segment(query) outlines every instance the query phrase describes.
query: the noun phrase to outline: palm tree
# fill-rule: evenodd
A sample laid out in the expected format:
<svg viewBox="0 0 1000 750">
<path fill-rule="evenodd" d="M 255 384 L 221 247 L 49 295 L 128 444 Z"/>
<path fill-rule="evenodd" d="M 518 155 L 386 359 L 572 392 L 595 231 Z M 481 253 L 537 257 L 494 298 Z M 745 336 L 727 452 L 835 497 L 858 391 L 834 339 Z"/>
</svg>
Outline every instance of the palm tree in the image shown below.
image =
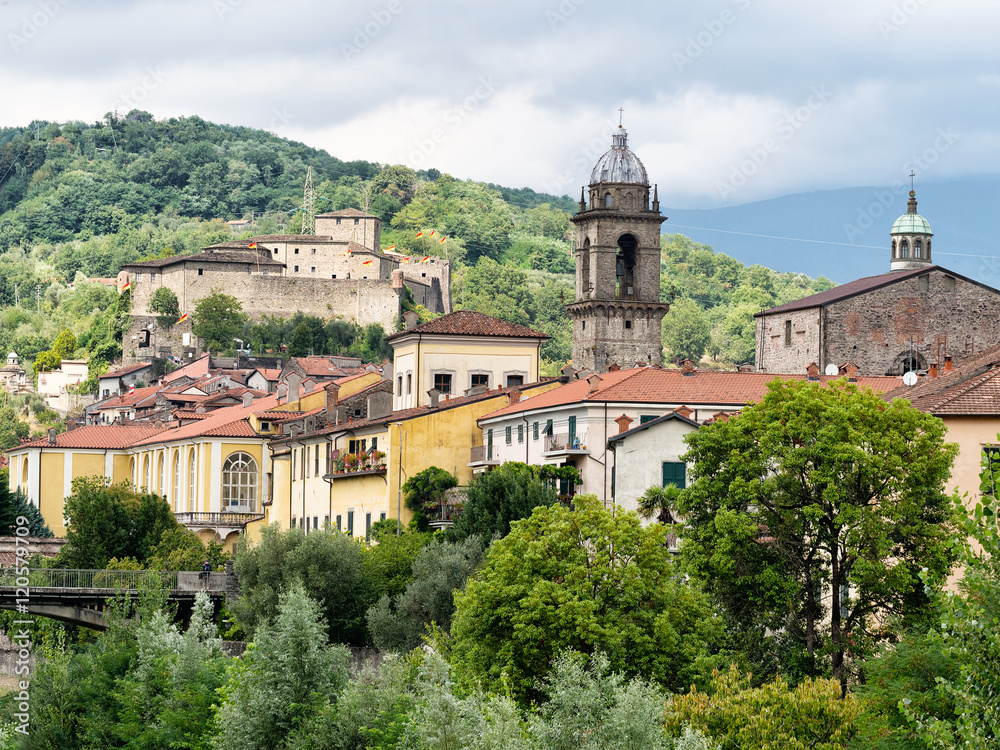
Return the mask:
<svg viewBox="0 0 1000 750">
<path fill-rule="evenodd" d="M 638 498 L 639 512 L 641 516 L 647 519 L 656 516 L 657 522 L 667 525 L 677 523 L 672 513 L 676 505 L 676 501 L 681 491 L 675 483 L 669 483 L 662 487 L 652 486 L 643 495 Z"/>
</svg>

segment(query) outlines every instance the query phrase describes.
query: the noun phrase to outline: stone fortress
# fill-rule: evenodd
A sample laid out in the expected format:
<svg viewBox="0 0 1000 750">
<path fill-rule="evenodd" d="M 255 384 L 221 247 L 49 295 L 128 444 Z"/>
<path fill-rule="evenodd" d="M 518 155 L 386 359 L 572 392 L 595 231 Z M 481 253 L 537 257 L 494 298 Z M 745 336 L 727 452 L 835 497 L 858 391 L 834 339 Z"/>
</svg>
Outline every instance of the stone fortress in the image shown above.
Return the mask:
<svg viewBox="0 0 1000 750">
<path fill-rule="evenodd" d="M 403 256 L 381 251 L 381 219 L 356 209 L 346 209 L 315 216 L 316 235 L 267 235 L 205 247 L 199 254 L 125 264 L 118 276 L 119 291 L 128 283 L 132 296 L 132 323 L 123 340 L 123 362 L 132 363 L 156 357 L 191 361 L 202 351 L 191 331 L 192 319 L 163 328 L 148 307 L 158 288 L 167 286 L 178 298 L 180 313 L 193 316 L 197 302 L 216 291 L 238 298 L 246 314 L 255 320 L 267 315 L 289 318 L 297 312 L 326 319 L 338 318 L 364 325 L 379 322 L 388 334 L 395 330 L 400 314 L 400 300 L 404 285 L 411 289 L 415 302 L 436 313 L 451 312 L 451 262 L 433 256 L 425 263 L 404 261 Z"/>
</svg>

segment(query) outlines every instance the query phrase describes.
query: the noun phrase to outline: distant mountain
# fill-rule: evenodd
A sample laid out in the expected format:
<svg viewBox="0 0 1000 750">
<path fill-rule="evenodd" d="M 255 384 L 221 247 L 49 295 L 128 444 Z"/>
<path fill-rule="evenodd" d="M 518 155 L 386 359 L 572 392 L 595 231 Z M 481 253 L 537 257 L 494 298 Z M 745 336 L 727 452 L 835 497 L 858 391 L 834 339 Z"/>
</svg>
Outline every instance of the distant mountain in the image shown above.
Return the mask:
<svg viewBox="0 0 1000 750">
<path fill-rule="evenodd" d="M 778 271 L 797 271 L 815 277 L 822 275 L 839 283 L 889 270 L 889 232 L 895 219 L 907 210 L 908 186 L 893 193 L 889 188 L 863 187 L 795 194 L 759 202 L 714 209 L 662 209 L 669 218 L 663 225 L 663 233 L 680 233 L 733 257 L 747 265 L 760 264 Z M 992 286 L 1000 287 L 1000 236 L 994 224 L 1000 200 L 1000 177 L 970 177 L 953 180 L 920 182 L 916 187 L 919 213 L 928 220 L 934 232 L 933 257 L 935 263 Z"/>
</svg>

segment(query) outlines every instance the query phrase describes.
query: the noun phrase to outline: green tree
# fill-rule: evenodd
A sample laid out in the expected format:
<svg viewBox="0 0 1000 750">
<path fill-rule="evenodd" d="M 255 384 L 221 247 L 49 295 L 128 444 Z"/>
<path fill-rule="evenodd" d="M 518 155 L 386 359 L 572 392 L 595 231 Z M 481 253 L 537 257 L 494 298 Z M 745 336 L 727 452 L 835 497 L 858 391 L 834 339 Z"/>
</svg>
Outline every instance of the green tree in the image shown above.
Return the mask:
<svg viewBox="0 0 1000 750">
<path fill-rule="evenodd" d="M 521 270 L 511 266 L 501 265 L 491 258 L 483 256 L 475 265 L 466 268 L 460 281 L 462 308 L 477 311 L 522 325 L 527 325 L 532 321 L 529 312 L 533 304 L 525 273 Z"/>
<path fill-rule="evenodd" d="M 458 485 L 458 479 L 448 471 L 435 466 L 431 466 L 412 476 L 402 486 L 405 504 L 414 514 L 412 525 L 417 531 L 426 531 L 429 527 L 428 512 L 439 505 L 446 491 Z"/>
<path fill-rule="evenodd" d="M 64 329 L 56 338 L 52 345 L 51 350 L 59 360 L 71 358 L 76 349 L 77 343 L 77 338 L 70 330 Z"/>
<path fill-rule="evenodd" d="M 893 613 L 905 619 L 926 615 L 928 600 L 919 576 L 922 567 L 938 582 L 947 575 L 956 557 L 949 540 L 956 528 L 951 502 L 943 490 L 957 447 L 944 441 L 944 423 L 898 399 L 889 405 L 878 396 L 841 379 L 822 387 L 811 382 L 774 380 L 763 399 L 728 422 L 718 422 L 686 437 L 691 450 L 685 455 L 693 481 L 679 499 L 679 511 L 684 517 L 682 555 L 688 568 L 718 600 L 733 628 L 755 643 L 767 643 L 768 631 L 796 639 L 803 652 L 801 669 L 806 675 L 829 671 L 846 689 L 849 673 L 848 655 L 863 659 L 886 634 L 880 623 Z M 797 668 L 787 661 L 781 667 L 793 675 Z M 824 621 L 829 621 L 829 638 L 824 638 Z"/>
<path fill-rule="evenodd" d="M 643 527 L 635 514 L 608 511 L 594 496 L 578 495 L 572 509 L 558 505 L 536 508 L 531 517 L 514 524 L 508 535 L 492 544 L 483 567 L 468 581 L 464 592 L 456 594 L 456 611 L 452 623 L 451 661 L 470 681 L 478 681 L 488 690 L 509 690 L 520 702 L 538 696 L 538 680 L 546 674 L 549 665 L 565 648 L 586 653 L 603 650 L 613 671 L 649 679 L 677 691 L 699 681 L 716 664 L 712 652 L 723 633 L 706 596 L 683 582 L 665 544 L 666 529 L 659 525 Z"/>
<path fill-rule="evenodd" d="M 193 333 L 202 340 L 207 350 L 219 352 L 234 350 L 234 339 L 238 337 L 246 319 L 240 302 L 234 297 L 214 289 L 211 294 L 203 298 L 196 304 L 192 329 Z"/>
<path fill-rule="evenodd" d="M 707 694 L 695 689 L 685 695 L 674 695 L 667 703 L 667 732 L 674 736 L 681 736 L 684 727 L 694 728 L 718 743 L 719 748 L 740 748 L 744 750 L 846 750 L 854 732 L 854 722 L 862 708 L 861 702 L 851 694 L 842 699 L 839 683 L 834 680 L 807 680 L 792 689 L 780 678 L 759 687 L 751 687 L 749 675 L 743 675 L 734 667 L 728 672 L 715 674 Z"/>
<path fill-rule="evenodd" d="M 252 546 L 244 537 L 238 542 L 235 559 L 235 568 L 241 582 L 241 598 L 230 607 L 237 621 L 248 633 L 253 634 L 262 623 L 276 616 L 280 596 L 300 584 L 313 600 L 320 603 L 331 642 L 365 645 L 364 617 L 372 597 L 365 576 L 362 548 L 348 537 L 334 530 L 319 530 L 306 535 L 298 530 L 280 530 L 275 524 L 264 530 L 259 544 Z"/>
<path fill-rule="evenodd" d="M 434 625 L 447 632 L 450 628 L 454 607 L 454 592 L 463 589 L 468 578 L 482 562 L 485 546 L 480 538 L 474 536 L 457 543 L 437 543 L 425 547 L 413 562 L 412 577 L 404 592 L 394 597 L 385 594 L 374 607 L 369 609 L 366 617 L 369 632 L 375 645 L 382 650 L 407 651 L 418 646 L 428 627 Z"/>
<path fill-rule="evenodd" d="M 169 287 L 161 286 L 156 289 L 151 298 L 148 308 L 151 312 L 156 313 L 160 324 L 167 327 L 172 326 L 180 316 L 180 312 L 178 299 L 175 293 Z"/>
<path fill-rule="evenodd" d="M 67 544 L 60 550 L 57 560 L 60 567 L 87 569 L 104 569 L 112 558 L 132 558 L 144 565 L 164 533 L 175 529 L 178 525 L 165 498 L 152 493 L 135 491 L 128 483 L 110 484 L 102 477 L 79 477 L 72 481 L 72 495 L 65 500 L 64 513 L 68 521 L 66 536 Z"/>
<path fill-rule="evenodd" d="M 705 353 L 711 338 L 711 325 L 707 317 L 693 300 L 680 299 L 673 303 L 662 324 L 662 338 L 664 346 L 670 351 L 672 358 L 676 363 L 688 358 L 697 363 Z"/>
<path fill-rule="evenodd" d="M 350 652 L 342 646 L 328 646 L 320 605 L 298 584 L 280 596 L 276 616 L 259 627 L 253 645 L 241 659 L 232 663 L 217 719 L 219 732 L 212 746 L 218 750 L 278 750 L 294 743 L 293 734 L 298 726 L 308 722 L 327 702 L 332 701 L 347 683 Z"/>
<path fill-rule="evenodd" d="M 34 537 L 49 538 L 54 535 L 47 525 L 38 508 L 30 502 L 21 490 L 10 491 L 9 486 L 9 468 L 0 469 L 0 536 L 10 536 L 15 534 L 18 527 L 24 525 L 28 530 L 28 535 Z"/>
<path fill-rule="evenodd" d="M 9 404 L 4 404 L 0 409 L 0 452 L 17 447 L 23 438 L 27 438 L 30 433 L 30 428 L 27 422 L 21 419 L 16 409 Z"/>
<path fill-rule="evenodd" d="M 558 493 L 542 481 L 533 467 L 517 462 L 506 462 L 492 471 L 475 475 L 470 482 L 457 520 L 453 528 L 453 534 L 457 539 L 475 535 L 485 539 L 491 539 L 495 536 L 504 536 L 509 532 L 512 522 L 529 517 L 536 507 L 553 505 L 558 502 Z"/>
<path fill-rule="evenodd" d="M 301 322 L 294 330 L 288 344 L 288 354 L 292 357 L 302 357 L 310 355 L 313 351 L 313 336 L 310 328 L 305 322 Z"/>
</svg>

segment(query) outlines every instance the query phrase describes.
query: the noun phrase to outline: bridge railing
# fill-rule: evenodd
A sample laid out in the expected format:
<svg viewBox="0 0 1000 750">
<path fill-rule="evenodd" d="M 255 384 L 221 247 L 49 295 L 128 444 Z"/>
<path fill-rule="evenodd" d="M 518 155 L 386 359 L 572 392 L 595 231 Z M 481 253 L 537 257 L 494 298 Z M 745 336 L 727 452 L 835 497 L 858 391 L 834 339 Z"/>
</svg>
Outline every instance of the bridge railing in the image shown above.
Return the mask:
<svg viewBox="0 0 1000 750">
<path fill-rule="evenodd" d="M 152 586 L 161 587 L 170 590 L 198 588 L 199 572 L 134 570 L 98 570 L 43 568 L 31 569 L 26 576 L 17 574 L 13 568 L 0 568 L 0 587 L 20 587 L 26 585 L 30 588 L 87 589 L 125 590 L 133 591 Z M 210 577 L 209 589 L 213 590 L 220 587 L 224 574 L 213 573 Z"/>
</svg>

